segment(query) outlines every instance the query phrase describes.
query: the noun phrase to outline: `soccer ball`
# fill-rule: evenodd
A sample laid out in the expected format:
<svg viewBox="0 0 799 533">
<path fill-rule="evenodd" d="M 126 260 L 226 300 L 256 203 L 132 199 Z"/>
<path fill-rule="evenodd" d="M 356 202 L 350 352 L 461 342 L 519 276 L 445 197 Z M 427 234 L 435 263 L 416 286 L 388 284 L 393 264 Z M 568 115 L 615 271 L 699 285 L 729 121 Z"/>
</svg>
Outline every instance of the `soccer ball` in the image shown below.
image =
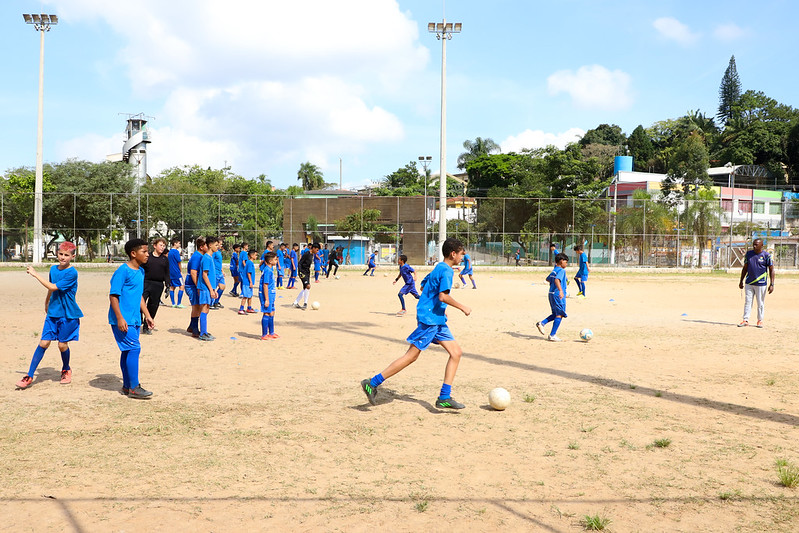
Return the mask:
<svg viewBox="0 0 799 533">
<path fill-rule="evenodd" d="M 388 277 L 388 273 L 384 273 L 384 277 Z"/>
<path fill-rule="evenodd" d="M 335 275 L 335 279 L 337 280 L 341 278 L 340 277 L 339 275 Z"/>
<path fill-rule="evenodd" d="M 313 301 L 311 307 L 315 310 L 319 310 L 320 308 L 320 303 L 317 301 Z"/>
<path fill-rule="evenodd" d="M 488 399 L 490 406 L 494 409 L 498 411 L 503 411 L 510 405 L 511 399 L 509 392 L 503 388 L 495 388 L 490 391 Z"/>
<path fill-rule="evenodd" d="M 455 281 L 453 284 L 453 288 L 458 289 L 459 289 L 461 285 L 460 284 L 458 281 Z"/>
<path fill-rule="evenodd" d="M 591 329 L 585 328 L 580 331 L 579 335 L 582 340 L 587 342 L 591 340 L 593 337 L 593 333 Z"/>
</svg>

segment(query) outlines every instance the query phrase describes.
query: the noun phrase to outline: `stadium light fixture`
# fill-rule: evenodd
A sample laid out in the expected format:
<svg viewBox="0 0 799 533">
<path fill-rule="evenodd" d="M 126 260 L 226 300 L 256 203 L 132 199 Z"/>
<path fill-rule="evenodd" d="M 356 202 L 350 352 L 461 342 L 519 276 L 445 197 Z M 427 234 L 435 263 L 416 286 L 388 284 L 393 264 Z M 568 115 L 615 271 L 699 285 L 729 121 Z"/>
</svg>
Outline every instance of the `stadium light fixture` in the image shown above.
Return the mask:
<svg viewBox="0 0 799 533">
<path fill-rule="evenodd" d="M 40 32 L 39 90 L 38 95 L 38 118 L 36 164 L 34 200 L 34 238 L 33 263 L 39 263 L 42 259 L 43 244 L 42 225 L 43 183 L 43 86 L 44 62 L 44 33 L 50 31 L 52 25 L 58 24 L 58 17 L 54 15 L 40 14 L 23 14 L 23 18 L 26 24 L 32 24 L 36 31 Z"/>
<path fill-rule="evenodd" d="M 445 18 L 441 23 L 428 23 L 428 32 L 436 34 L 436 38 L 442 42 L 441 98 L 440 166 L 439 185 L 439 261 L 443 261 L 443 243 L 446 238 L 446 183 L 447 179 L 446 166 L 446 41 L 451 39 L 453 33 L 460 33 L 462 29 L 462 23 L 447 23 Z"/>
</svg>

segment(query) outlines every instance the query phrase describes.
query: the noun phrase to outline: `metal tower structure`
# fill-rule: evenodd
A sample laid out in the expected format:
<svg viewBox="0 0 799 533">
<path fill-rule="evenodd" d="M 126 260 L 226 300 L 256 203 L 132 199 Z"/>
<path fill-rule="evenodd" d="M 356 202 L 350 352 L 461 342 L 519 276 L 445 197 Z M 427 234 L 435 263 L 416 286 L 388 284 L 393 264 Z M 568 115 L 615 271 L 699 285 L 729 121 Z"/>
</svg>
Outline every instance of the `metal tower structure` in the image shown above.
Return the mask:
<svg viewBox="0 0 799 533">
<path fill-rule="evenodd" d="M 146 117 L 142 112 L 137 114 L 127 114 L 128 118 L 125 133 L 125 139 L 122 150 L 122 160 L 130 164 L 135 168 L 137 192 L 139 187 L 146 183 L 147 175 L 147 146 L 151 141 L 150 133 L 146 126 L 148 118 L 151 119 L 155 117 Z"/>
</svg>

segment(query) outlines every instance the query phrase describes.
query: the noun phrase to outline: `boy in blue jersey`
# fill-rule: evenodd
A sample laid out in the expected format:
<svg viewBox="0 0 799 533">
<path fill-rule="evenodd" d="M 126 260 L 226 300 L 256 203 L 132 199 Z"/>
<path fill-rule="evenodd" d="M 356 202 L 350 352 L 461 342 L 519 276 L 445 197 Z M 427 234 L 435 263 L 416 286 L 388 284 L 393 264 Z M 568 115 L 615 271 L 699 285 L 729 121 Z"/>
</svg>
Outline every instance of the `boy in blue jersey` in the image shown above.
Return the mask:
<svg viewBox="0 0 799 533">
<path fill-rule="evenodd" d="M 321 269 L 323 274 L 327 277 L 327 267 L 329 259 L 330 254 L 326 243 L 321 251 L 320 250 L 321 256 Z"/>
<path fill-rule="evenodd" d="M 285 272 L 286 252 L 286 243 L 280 243 L 276 252 L 276 290 L 283 290 L 283 280 Z"/>
<path fill-rule="evenodd" d="M 27 374 L 15 384 L 18 388 L 25 389 L 32 383 L 34 374 L 45 353 L 53 340 L 57 341 L 62 361 L 61 384 L 71 384 L 72 377 L 69 342 L 79 340 L 80 319 L 83 315 L 75 300 L 78 284 L 78 272 L 70 264 L 75 255 L 76 247 L 72 242 L 62 242 L 57 251 L 58 264 L 51 267 L 47 281 L 36 272 L 32 266 L 27 267 L 27 273 L 39 281 L 48 291 L 45 301 L 45 311 L 46 315 L 39 344 L 34 352 Z"/>
<path fill-rule="evenodd" d="M 373 277 L 376 267 L 376 263 L 377 251 L 373 251 L 368 259 L 367 268 L 363 275 L 364 277 L 368 274 Z"/>
<path fill-rule="evenodd" d="M 240 282 L 239 274 L 238 270 L 239 258 L 239 253 L 241 249 L 240 244 L 234 244 L 230 262 L 229 266 L 230 270 L 234 283 L 232 288 L 229 294 L 235 297 L 238 296 L 237 288 Z"/>
<path fill-rule="evenodd" d="M 212 254 L 212 259 L 214 264 L 215 274 L 215 279 L 211 281 L 216 287 L 217 295 L 212 303 L 211 308 L 216 310 L 224 308 L 220 301 L 222 295 L 226 286 L 225 282 L 225 278 L 222 265 L 223 265 L 223 258 L 222 249 L 223 243 L 221 238 L 217 238 L 217 245 Z"/>
<path fill-rule="evenodd" d="M 321 250 L 317 250 L 313 255 L 313 259 L 314 275 L 315 283 L 319 283 L 319 277 L 321 272 L 322 264 L 322 255 Z"/>
<path fill-rule="evenodd" d="M 197 279 L 195 280 L 197 292 L 197 304 L 199 307 L 198 327 L 199 331 L 199 340 L 204 341 L 212 341 L 216 339 L 208 331 L 207 321 L 211 303 L 217 298 L 216 285 L 216 273 L 213 258 L 213 254 L 218 248 L 218 240 L 212 236 L 206 237 L 206 249 L 201 258 L 200 267 L 197 273 Z"/>
<path fill-rule="evenodd" d="M 241 283 L 242 287 L 244 286 L 245 268 L 245 264 L 248 259 L 249 255 L 249 243 L 243 242 L 241 246 L 241 250 L 238 257 L 238 269 Z"/>
<path fill-rule="evenodd" d="M 265 248 L 260 257 L 259 270 L 262 274 L 266 268 L 266 263 L 265 258 L 268 253 L 274 253 L 274 244 L 272 240 L 267 240 L 266 243 Z"/>
<path fill-rule="evenodd" d="M 463 276 L 468 275 L 474 289 L 476 289 L 476 284 L 473 277 L 473 267 L 471 258 L 467 252 L 464 256 L 462 262 L 463 266 L 459 274 L 459 276 L 462 286 L 462 288 L 466 288 L 466 283 Z"/>
<path fill-rule="evenodd" d="M 293 243 L 291 252 L 289 254 L 289 278 L 286 289 L 290 289 L 294 288 L 298 271 L 298 261 L 299 243 Z"/>
<path fill-rule="evenodd" d="M 241 298 L 240 308 L 238 312 L 239 315 L 245 315 L 249 313 L 256 313 L 252 306 L 252 299 L 254 292 L 256 281 L 254 261 L 258 259 L 258 254 L 257 250 L 248 250 L 244 260 L 244 264 L 240 270 L 240 274 L 242 279 Z"/>
<path fill-rule="evenodd" d="M 404 295 L 409 293 L 418 300 L 420 296 L 417 291 L 415 286 L 416 278 L 416 272 L 411 266 L 407 264 L 407 255 L 401 255 L 398 260 L 399 268 L 399 273 L 392 284 L 396 284 L 401 277 L 404 281 L 404 284 L 398 293 L 398 297 L 401 303 L 402 308 L 397 314 L 398 316 L 402 316 L 406 314 Z"/>
<path fill-rule="evenodd" d="M 179 237 L 174 237 L 171 242 L 171 248 L 167 255 L 169 266 L 170 286 L 169 290 L 171 303 L 173 308 L 184 308 L 181 302 L 183 297 L 184 291 L 181 262 L 182 262 L 181 251 L 181 241 Z M 177 303 L 175 297 L 175 290 L 178 290 Z"/>
<path fill-rule="evenodd" d="M 764 308 L 766 293 L 771 294 L 774 289 L 774 282 L 775 276 L 772 257 L 768 252 L 763 250 L 763 240 L 757 237 L 753 242 L 753 249 L 746 252 L 739 283 L 739 288 L 745 289 L 745 302 L 742 322 L 737 327 L 744 327 L 748 325 L 753 299 L 757 299 L 757 328 L 763 328 Z"/>
<path fill-rule="evenodd" d="M 583 246 L 578 244 L 574 246 L 574 250 L 578 257 L 578 270 L 574 278 L 578 287 L 578 291 L 577 298 L 586 298 L 585 287 L 585 283 L 587 280 L 590 270 L 588 263 L 588 256 L 583 250 Z"/>
<path fill-rule="evenodd" d="M 143 300 L 144 270 L 140 267 L 149 260 L 148 243 L 142 239 L 132 239 L 125 244 L 125 251 L 129 260 L 123 264 L 114 272 L 110 283 L 108 320 L 114 337 L 121 352 L 120 365 L 123 377 L 122 393 L 133 399 L 144 399 L 152 396 L 152 392 L 145 390 L 139 380 L 139 358 L 141 350 L 139 335 L 143 315 L 145 322 L 150 329 L 154 329 L 154 323 Z"/>
<path fill-rule="evenodd" d="M 200 338 L 199 319 L 201 312 L 201 307 L 198 302 L 198 285 L 201 280 L 201 267 L 202 259 L 208 248 L 204 238 L 197 238 L 195 241 L 195 250 L 188 262 L 187 267 L 187 275 L 185 279 L 185 291 L 191 305 L 190 324 L 186 331 L 196 338 Z"/>
<path fill-rule="evenodd" d="M 261 305 L 261 311 L 263 314 L 261 323 L 262 329 L 262 333 L 261 340 L 273 340 L 280 337 L 274 333 L 274 323 L 276 292 L 276 286 L 274 272 L 274 268 L 277 264 L 277 255 L 273 252 L 268 252 L 264 257 L 266 267 L 262 274 L 259 286 L 259 297 Z"/>
<path fill-rule="evenodd" d="M 432 343 L 440 344 L 449 355 L 445 370 L 444 379 L 440 394 L 435 403 L 438 408 L 462 409 L 466 406 L 451 397 L 451 388 L 462 353 L 461 349 L 451 333 L 447 325 L 446 309 L 448 305 L 460 309 L 467 317 L 472 309 L 454 300 L 450 293 L 454 273 L 453 268 L 460 263 L 464 254 L 463 244 L 457 239 L 449 238 L 444 241 L 442 248 L 444 259 L 422 280 L 422 294 L 417 305 L 417 327 L 407 339 L 410 345 L 405 354 L 393 362 L 384 370 L 370 379 L 361 380 L 361 387 L 371 405 L 375 405 L 377 389 L 384 380 L 396 374 L 416 360 L 422 351 Z"/>
<path fill-rule="evenodd" d="M 551 314 L 546 318 L 541 321 L 536 323 L 536 327 L 541 334 L 547 336 L 548 341 L 555 342 L 561 342 L 561 339 L 557 337 L 557 331 L 561 323 L 562 319 L 567 317 L 566 310 L 566 274 L 565 269 L 568 263 L 568 257 L 563 253 L 558 253 L 555 257 L 555 266 L 552 272 L 548 275 L 546 279 L 550 284 L 548 296 L 551 309 Z M 553 324 L 550 334 L 546 335 L 544 326 L 552 320 Z"/>
</svg>

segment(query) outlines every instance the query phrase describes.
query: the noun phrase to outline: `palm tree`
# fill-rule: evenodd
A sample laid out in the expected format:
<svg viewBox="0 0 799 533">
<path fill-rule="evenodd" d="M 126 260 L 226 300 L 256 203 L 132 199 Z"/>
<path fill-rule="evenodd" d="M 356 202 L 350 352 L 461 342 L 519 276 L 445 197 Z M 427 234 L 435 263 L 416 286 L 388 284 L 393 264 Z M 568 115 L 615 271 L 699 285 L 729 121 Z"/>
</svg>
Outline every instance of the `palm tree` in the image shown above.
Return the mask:
<svg viewBox="0 0 799 533">
<path fill-rule="evenodd" d="M 702 268 L 702 257 L 705 246 L 708 240 L 719 233 L 721 225 L 720 219 L 721 209 L 714 190 L 701 188 L 694 193 L 685 198 L 688 202 L 683 217 L 686 230 L 691 232 L 699 247 L 699 257 L 698 266 Z"/>
<path fill-rule="evenodd" d="M 639 249 L 639 265 L 643 265 L 649 240 L 663 234 L 672 219 L 672 213 L 668 206 L 658 201 L 653 201 L 652 196 L 644 190 L 634 190 L 632 206 L 620 208 L 617 217 L 617 221 L 620 240 L 629 241 Z"/>
<path fill-rule="evenodd" d="M 467 151 L 461 154 L 458 158 L 457 165 L 459 169 L 463 170 L 469 162 L 478 157 L 502 151 L 501 150 L 500 146 L 494 142 L 490 137 L 485 139 L 478 137 L 474 141 L 468 140 L 464 141 L 463 146 Z"/>
<path fill-rule="evenodd" d="M 310 190 L 315 190 L 324 188 L 325 184 L 323 175 L 319 167 L 309 162 L 306 162 L 301 164 L 297 177 L 302 183 L 303 190 L 309 191 Z"/>
</svg>

